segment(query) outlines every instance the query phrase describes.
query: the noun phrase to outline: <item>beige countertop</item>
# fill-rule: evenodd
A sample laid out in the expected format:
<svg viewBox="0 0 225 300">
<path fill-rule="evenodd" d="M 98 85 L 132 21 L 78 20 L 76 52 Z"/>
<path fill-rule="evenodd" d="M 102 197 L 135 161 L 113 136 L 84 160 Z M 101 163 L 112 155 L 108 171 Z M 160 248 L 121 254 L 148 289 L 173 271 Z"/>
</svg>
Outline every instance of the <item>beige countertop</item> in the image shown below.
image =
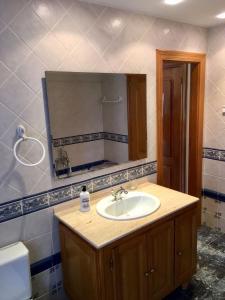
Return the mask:
<svg viewBox="0 0 225 300">
<path fill-rule="evenodd" d="M 83 213 L 79 211 L 79 202 L 77 199 L 59 205 L 54 208 L 54 214 L 60 221 L 96 248 L 99 249 L 109 244 L 114 241 L 119 239 L 143 227 L 159 220 L 198 201 L 198 198 L 193 197 L 152 183 L 146 182 L 139 184 L 136 190 L 152 194 L 160 199 L 161 204 L 158 210 L 148 216 L 134 220 L 122 221 L 109 220 L 99 215 L 96 211 L 96 203 L 106 196 L 110 194 L 110 189 L 92 194 L 91 195 L 91 211 Z"/>
</svg>

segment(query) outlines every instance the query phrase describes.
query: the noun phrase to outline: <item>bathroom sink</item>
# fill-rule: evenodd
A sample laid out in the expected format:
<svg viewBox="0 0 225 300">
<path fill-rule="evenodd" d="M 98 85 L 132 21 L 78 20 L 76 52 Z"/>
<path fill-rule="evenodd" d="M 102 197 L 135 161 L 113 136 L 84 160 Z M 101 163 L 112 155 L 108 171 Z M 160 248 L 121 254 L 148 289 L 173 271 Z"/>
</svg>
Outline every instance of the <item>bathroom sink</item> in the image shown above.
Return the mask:
<svg viewBox="0 0 225 300">
<path fill-rule="evenodd" d="M 116 220 L 125 220 L 136 219 L 147 216 L 155 211 L 159 208 L 160 204 L 160 200 L 154 196 L 143 192 L 134 192 L 132 191 L 122 197 L 122 199 L 114 201 L 114 196 L 107 196 L 97 203 L 96 209 L 99 215 L 109 219 Z"/>
</svg>

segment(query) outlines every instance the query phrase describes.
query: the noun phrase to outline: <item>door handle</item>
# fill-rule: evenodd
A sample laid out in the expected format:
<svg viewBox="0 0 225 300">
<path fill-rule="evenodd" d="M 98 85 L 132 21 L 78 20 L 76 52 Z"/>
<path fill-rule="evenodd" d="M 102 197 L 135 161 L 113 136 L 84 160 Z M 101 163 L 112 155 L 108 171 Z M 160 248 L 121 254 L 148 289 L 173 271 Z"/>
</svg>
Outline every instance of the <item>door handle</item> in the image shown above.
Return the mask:
<svg viewBox="0 0 225 300">
<path fill-rule="evenodd" d="M 153 267 L 150 271 L 150 273 L 154 273 L 155 271 L 155 269 Z"/>
<path fill-rule="evenodd" d="M 155 269 L 153 267 L 150 271 L 146 272 L 145 273 L 145 277 L 149 277 L 149 275 L 154 273 L 155 271 Z"/>
<path fill-rule="evenodd" d="M 177 254 L 178 256 L 182 256 L 182 252 L 180 251 L 178 251 Z"/>
</svg>

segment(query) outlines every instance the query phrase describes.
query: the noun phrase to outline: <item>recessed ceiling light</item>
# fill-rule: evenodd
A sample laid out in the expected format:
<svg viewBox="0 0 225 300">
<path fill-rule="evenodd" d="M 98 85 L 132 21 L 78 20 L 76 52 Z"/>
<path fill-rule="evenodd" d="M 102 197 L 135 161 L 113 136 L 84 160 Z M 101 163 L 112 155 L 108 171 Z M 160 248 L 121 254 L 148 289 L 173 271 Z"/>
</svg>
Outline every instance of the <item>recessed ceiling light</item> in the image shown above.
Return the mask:
<svg viewBox="0 0 225 300">
<path fill-rule="evenodd" d="M 216 16 L 218 19 L 225 19 L 225 12 L 221 13 Z"/>
<path fill-rule="evenodd" d="M 122 25 L 122 21 L 119 19 L 114 19 L 111 24 L 112 24 L 113 29 L 114 28 L 117 28 L 121 26 Z"/>
<path fill-rule="evenodd" d="M 164 3 L 167 5 L 176 5 L 184 1 L 185 0 L 164 0 Z"/>
<path fill-rule="evenodd" d="M 42 17 L 46 17 L 49 16 L 49 10 L 47 6 L 43 4 L 40 4 L 37 9 L 37 13 Z"/>
</svg>

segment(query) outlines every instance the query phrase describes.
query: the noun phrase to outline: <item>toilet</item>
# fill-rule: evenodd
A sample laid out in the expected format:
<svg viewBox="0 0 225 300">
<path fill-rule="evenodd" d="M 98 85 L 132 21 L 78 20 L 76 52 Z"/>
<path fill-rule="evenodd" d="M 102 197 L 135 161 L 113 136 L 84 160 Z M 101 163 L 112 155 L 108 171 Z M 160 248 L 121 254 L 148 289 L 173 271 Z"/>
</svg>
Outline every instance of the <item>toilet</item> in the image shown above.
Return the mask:
<svg viewBox="0 0 225 300">
<path fill-rule="evenodd" d="M 26 300 L 31 299 L 31 280 L 30 271 L 29 254 L 28 250 L 22 242 L 18 242 L 11 245 L 1 248 L 0 249 L 0 299 L 9 300 Z"/>
</svg>

